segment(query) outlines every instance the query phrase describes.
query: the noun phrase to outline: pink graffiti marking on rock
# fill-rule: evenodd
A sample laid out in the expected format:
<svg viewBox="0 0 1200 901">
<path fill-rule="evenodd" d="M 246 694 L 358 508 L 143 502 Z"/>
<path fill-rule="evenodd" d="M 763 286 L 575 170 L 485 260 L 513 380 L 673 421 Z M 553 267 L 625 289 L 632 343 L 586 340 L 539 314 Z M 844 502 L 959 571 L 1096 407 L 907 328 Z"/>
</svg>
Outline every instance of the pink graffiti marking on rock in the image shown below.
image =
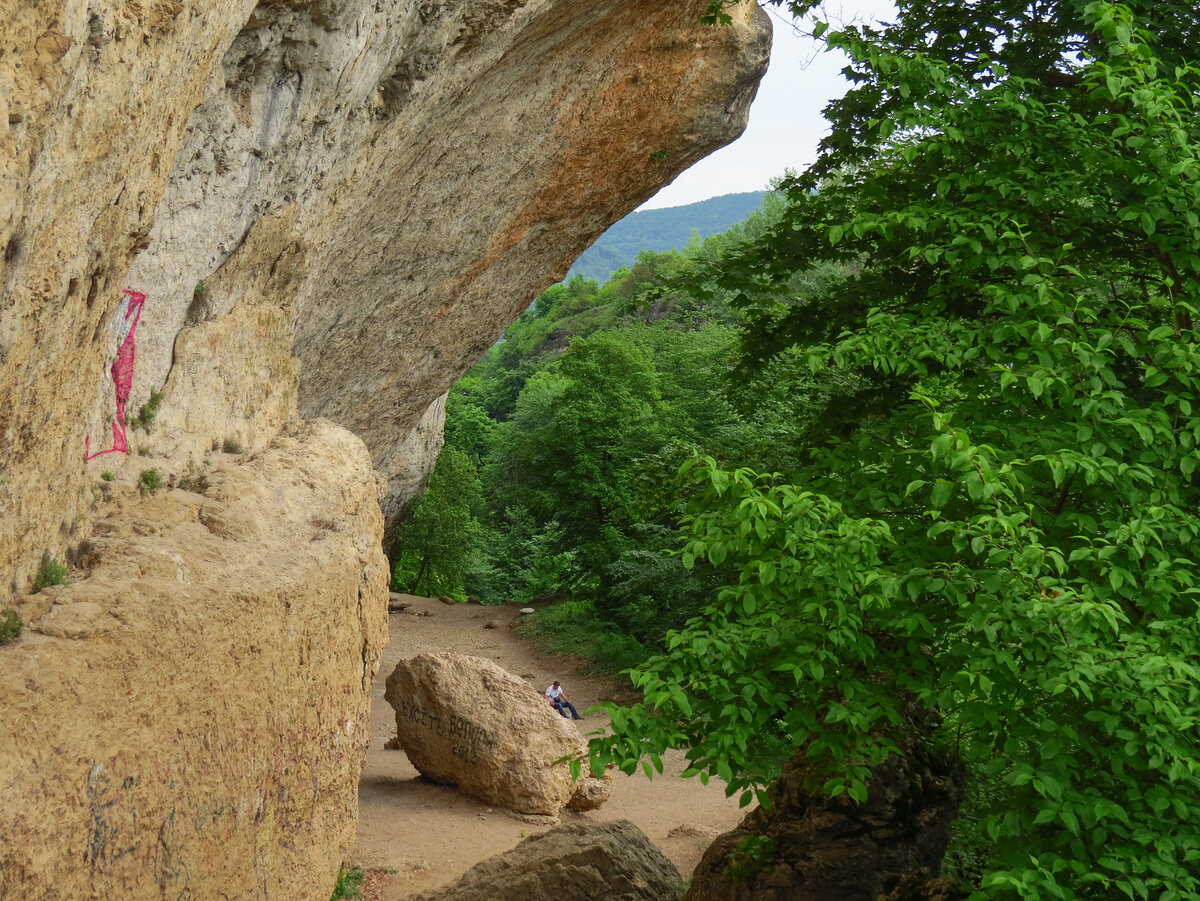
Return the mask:
<svg viewBox="0 0 1200 901">
<path fill-rule="evenodd" d="M 126 430 L 126 405 L 131 394 L 136 350 L 135 337 L 138 322 L 146 300 L 145 293 L 124 289 L 123 294 L 129 297 L 123 324 L 129 329 L 120 345 L 110 371 L 115 388 L 116 416 L 112 423 L 113 447 L 90 454 L 90 432 L 85 439 L 85 462 L 101 455 L 116 452 L 128 453 Z"/>
</svg>

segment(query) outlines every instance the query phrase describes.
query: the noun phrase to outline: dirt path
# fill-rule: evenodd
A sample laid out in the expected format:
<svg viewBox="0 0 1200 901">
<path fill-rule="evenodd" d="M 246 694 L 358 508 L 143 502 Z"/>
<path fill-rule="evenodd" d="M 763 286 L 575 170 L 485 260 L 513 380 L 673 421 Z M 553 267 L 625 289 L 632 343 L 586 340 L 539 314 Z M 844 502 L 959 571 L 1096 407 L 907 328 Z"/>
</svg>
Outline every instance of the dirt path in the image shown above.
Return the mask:
<svg viewBox="0 0 1200 901">
<path fill-rule="evenodd" d="M 477 862 L 517 845 L 525 836 L 545 830 L 445 787 L 423 781 L 402 751 L 383 750 L 384 743 L 395 735 L 394 712 L 384 699 L 385 680 L 400 659 L 424 652 L 446 651 L 487 657 L 542 689 L 557 677 L 579 710 L 613 697 L 614 685 L 578 674 L 569 658 L 546 657 L 509 627 L 519 612 L 514 608 L 446 605 L 434 600 L 410 597 L 411 608 L 390 616 L 390 638 L 372 692 L 372 738 L 359 791 L 360 809 L 356 862 L 370 872 L 362 896 L 369 901 L 397 901 L 454 880 Z M 610 799 L 600 810 L 581 813 L 562 811 L 562 823 L 628 819 L 638 825 L 687 877 L 714 834 L 731 829 L 742 817 L 735 800 L 727 799 L 716 780 L 704 787 L 695 779 L 682 780 L 683 760 L 678 753 L 666 759 L 666 773 L 649 780 L 640 774 L 630 777 L 619 774 Z M 581 724 L 584 733 L 608 727 L 607 715 L 592 714 Z M 491 620 L 499 627 L 484 629 Z M 682 834 L 669 834 L 682 826 Z"/>
</svg>

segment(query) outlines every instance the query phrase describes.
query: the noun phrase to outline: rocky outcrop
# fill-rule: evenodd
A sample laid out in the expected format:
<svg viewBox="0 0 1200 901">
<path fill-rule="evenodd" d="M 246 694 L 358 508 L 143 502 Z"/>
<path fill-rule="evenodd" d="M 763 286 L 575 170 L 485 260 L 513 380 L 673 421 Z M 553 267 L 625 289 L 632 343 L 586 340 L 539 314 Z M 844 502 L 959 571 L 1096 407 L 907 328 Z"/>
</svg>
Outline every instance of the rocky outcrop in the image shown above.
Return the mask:
<svg viewBox="0 0 1200 901">
<path fill-rule="evenodd" d="M 611 823 L 565 826 L 526 839 L 512 850 L 476 865 L 455 883 L 444 888 L 416 896 L 415 901 L 675 901 L 682 895 L 685 885 L 677 869 L 636 826 L 626 820 Z"/>
<path fill-rule="evenodd" d="M 71 584 L 33 594 L 21 603 L 26 633 L 0 652 L 0 894 L 5 898 L 327 898 L 339 865 L 354 845 L 358 778 L 369 739 L 367 695 L 386 636 L 387 561 L 380 552 L 382 523 L 368 455 L 360 440 L 326 421 L 292 424 L 256 459 L 239 463 L 226 456 L 207 468 L 203 492 L 163 489 L 145 498 L 129 479 L 110 482 L 95 535 L 79 552 Z"/>
<path fill-rule="evenodd" d="M 407 136 L 403 143 L 377 145 L 346 178 L 344 202 L 376 226 L 370 234 L 345 217 L 322 243 L 313 277 L 301 295 L 296 350 L 302 359 L 301 412 L 332 417 L 365 438 L 381 471 L 392 480 L 403 480 L 402 459 L 392 459 L 395 437 L 408 431 L 431 402 L 493 342 L 541 289 L 563 276 L 576 257 L 606 228 L 686 167 L 739 133 L 767 56 L 766 16 L 751 3 L 731 9 L 736 23 L 726 29 L 701 27 L 696 19 L 705 4 L 675 0 L 564 0 L 471 2 L 445 3 L 436 28 L 427 28 L 384 79 L 379 116 Z M 439 75 L 452 65 L 460 77 L 450 82 Z"/>
<path fill-rule="evenodd" d="M 432 470 L 431 461 L 435 461 L 443 445 L 443 428 L 445 421 L 446 394 L 435 400 L 392 451 L 389 486 L 383 500 L 383 513 L 387 522 L 394 523 L 402 512 L 407 501 L 419 494 L 424 489 Z"/>
<path fill-rule="evenodd" d="M 587 746 L 576 727 L 553 710 L 536 688 L 487 659 L 450 653 L 422 654 L 399 663 L 386 682 L 385 697 L 396 712 L 398 742 L 416 769 L 428 778 L 495 805 L 526 814 L 556 815 L 578 794 L 577 809 L 594 809 L 607 799 L 610 782 L 586 776 L 576 784 L 563 758 L 584 755 Z"/>
<path fill-rule="evenodd" d="M 556 280 L 594 237 L 693 161 L 739 134 L 767 55 L 769 26 L 757 4 L 739 4 L 729 28 L 702 28 L 703 0 L 200 0 L 185 4 L 169 0 L 2 0 L 0 51 L 0 567 L 13 591 L 27 587 L 44 549 L 58 553 L 84 532 L 71 523 L 87 516 L 90 482 L 81 458 L 88 433 L 102 441 L 114 410 L 109 370 L 119 333 L 121 288 L 149 295 L 140 327 L 131 411 L 160 389 L 163 417 L 141 441 L 154 453 L 196 455 L 233 435 L 248 451 L 264 448 L 289 413 L 289 386 L 299 377 L 299 412 L 330 417 L 362 436 L 389 482 L 388 511 L 419 484 L 438 446 L 436 400 L 542 288 Z M 287 366 L 291 351 L 301 360 L 298 374 Z"/>
<path fill-rule="evenodd" d="M 709 846 L 694 873 L 685 901 L 881 901 L 955 901 L 963 896 L 948 881 L 936 878 L 950 838 L 950 827 L 961 800 L 961 781 L 946 761 L 911 747 L 905 755 L 893 755 L 874 770 L 868 782 L 868 799 L 861 805 L 843 794 L 833 798 L 809 793 L 805 785 L 815 777 L 800 751 L 785 766 L 781 777 L 769 790 L 772 806 L 753 809 L 735 831 L 721 835 Z"/>
</svg>

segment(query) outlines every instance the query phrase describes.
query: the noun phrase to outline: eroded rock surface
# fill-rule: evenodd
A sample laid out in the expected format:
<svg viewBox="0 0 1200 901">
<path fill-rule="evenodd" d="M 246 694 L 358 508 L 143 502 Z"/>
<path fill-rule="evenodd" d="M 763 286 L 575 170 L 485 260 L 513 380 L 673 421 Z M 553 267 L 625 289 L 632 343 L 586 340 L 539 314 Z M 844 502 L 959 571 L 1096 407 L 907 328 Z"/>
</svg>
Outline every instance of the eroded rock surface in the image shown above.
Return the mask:
<svg viewBox="0 0 1200 901">
<path fill-rule="evenodd" d="M 567 765 L 557 761 L 584 753 L 587 746 L 575 725 L 559 715 L 533 686 L 487 659 L 450 653 L 422 654 L 399 663 L 386 682 L 385 697 L 396 712 L 398 742 L 416 769 L 428 778 L 495 805 L 523 813 L 555 816 L 578 794 L 578 809 L 594 809 L 608 798 L 609 783 L 585 775 L 579 784 L 573 781 Z"/>
<path fill-rule="evenodd" d="M 528 838 L 512 850 L 478 864 L 451 886 L 418 895 L 413 901 L 675 901 L 683 894 L 684 882 L 676 868 L 633 823 L 624 820 L 611 823 L 565 826 Z"/>
<path fill-rule="evenodd" d="M 597 809 L 610 799 L 612 786 L 615 780 L 615 773 L 611 770 L 604 773 L 599 779 L 586 774 L 577 784 L 576 789 L 567 804 L 567 809 L 579 812 Z"/>
<path fill-rule="evenodd" d="M 21 602 L 27 628 L 19 642 L 0 647 L 0 893 L 5 898 L 327 898 L 339 865 L 354 845 L 358 781 L 369 736 L 368 690 L 386 639 L 387 562 L 380 551 L 382 522 L 368 454 L 361 441 L 330 422 L 294 423 L 257 459 L 212 468 L 205 493 L 165 489 L 143 499 L 135 486 L 118 482 L 70 585 L 46 590 Z"/>
</svg>

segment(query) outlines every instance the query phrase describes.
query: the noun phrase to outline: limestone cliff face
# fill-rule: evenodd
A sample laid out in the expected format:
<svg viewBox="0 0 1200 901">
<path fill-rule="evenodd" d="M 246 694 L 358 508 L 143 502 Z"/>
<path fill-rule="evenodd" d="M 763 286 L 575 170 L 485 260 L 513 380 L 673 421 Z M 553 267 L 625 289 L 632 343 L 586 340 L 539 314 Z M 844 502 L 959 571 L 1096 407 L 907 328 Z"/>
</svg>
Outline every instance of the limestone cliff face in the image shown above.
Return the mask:
<svg viewBox="0 0 1200 901">
<path fill-rule="evenodd" d="M 608 226 L 693 161 L 739 134 L 769 50 L 769 25 L 756 3 L 737 5 L 730 28 L 699 27 L 702 0 L 0 0 L 0 608 L 14 604 L 28 629 L 0 652 L 0 895 L 30 897 L 328 897 L 328 881 L 352 832 L 367 690 L 379 651 L 386 593 L 382 524 L 420 484 L 440 446 L 444 392 L 521 310 Z M 72 586 L 26 596 L 44 551 L 73 562 Z M 173 491 L 142 499 L 133 486 L 143 470 L 194 483 L 212 469 L 204 493 Z M 134 325 L 126 287 L 147 296 Z M 129 452 L 83 459 L 123 441 Z M 119 397 L 133 425 L 114 424 Z M 158 416 L 137 417 L 153 397 Z"/>
<path fill-rule="evenodd" d="M 103 446 L 115 408 L 109 368 L 122 333 L 121 288 L 149 295 L 138 333 L 131 413 L 155 390 L 164 391 L 163 420 L 136 442 L 156 454 L 192 457 L 231 435 L 250 450 L 265 446 L 290 413 L 289 351 L 299 358 L 300 413 L 327 416 L 359 434 L 392 484 L 390 510 L 419 479 L 404 440 L 448 386 L 601 231 L 696 159 L 739 134 L 768 50 L 769 26 L 756 4 L 743 4 L 727 29 L 698 26 L 703 0 L 207 0 L 185 4 L 167 0 L 0 0 L 0 330 L 0 568 L 11 574 L 10 591 L 26 587 L 43 549 L 59 550 L 81 537 L 90 487 L 81 459 L 86 436 Z"/>
</svg>

